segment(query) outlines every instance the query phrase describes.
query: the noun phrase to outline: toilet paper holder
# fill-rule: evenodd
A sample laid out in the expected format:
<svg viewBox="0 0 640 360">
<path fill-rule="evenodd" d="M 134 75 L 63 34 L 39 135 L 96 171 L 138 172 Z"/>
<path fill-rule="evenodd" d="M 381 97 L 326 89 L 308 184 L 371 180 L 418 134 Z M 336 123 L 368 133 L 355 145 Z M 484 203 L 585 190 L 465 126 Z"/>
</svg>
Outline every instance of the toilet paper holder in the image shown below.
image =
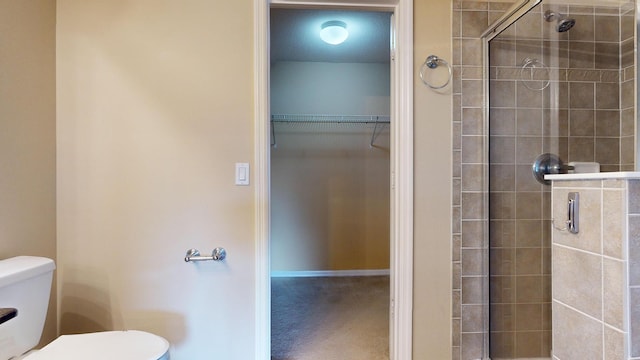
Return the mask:
<svg viewBox="0 0 640 360">
<path fill-rule="evenodd" d="M 212 252 L 211 256 L 201 256 L 199 250 L 192 248 L 187 251 L 184 260 L 185 262 L 208 261 L 223 261 L 226 257 L 226 250 L 221 247 L 216 247 Z"/>
</svg>

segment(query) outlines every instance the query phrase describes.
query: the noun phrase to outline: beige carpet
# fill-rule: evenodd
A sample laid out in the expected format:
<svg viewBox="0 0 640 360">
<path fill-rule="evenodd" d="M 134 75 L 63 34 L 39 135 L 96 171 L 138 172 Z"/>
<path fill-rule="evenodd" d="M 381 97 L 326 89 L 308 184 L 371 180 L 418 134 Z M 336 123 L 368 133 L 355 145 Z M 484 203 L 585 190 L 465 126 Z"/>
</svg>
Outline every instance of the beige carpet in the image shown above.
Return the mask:
<svg viewBox="0 0 640 360">
<path fill-rule="evenodd" d="M 389 360 L 389 276 L 369 276 L 367 277 L 327 277 L 305 278 L 272 278 L 272 336 L 271 343 L 273 360 Z"/>
</svg>

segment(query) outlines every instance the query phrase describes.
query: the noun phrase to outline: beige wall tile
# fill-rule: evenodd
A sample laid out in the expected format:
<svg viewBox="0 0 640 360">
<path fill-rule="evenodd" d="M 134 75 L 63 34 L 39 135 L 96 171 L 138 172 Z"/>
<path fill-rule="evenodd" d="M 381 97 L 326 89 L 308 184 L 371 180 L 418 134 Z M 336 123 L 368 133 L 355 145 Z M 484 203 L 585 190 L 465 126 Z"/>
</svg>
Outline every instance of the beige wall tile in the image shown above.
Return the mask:
<svg viewBox="0 0 640 360">
<path fill-rule="evenodd" d="M 490 248 L 510 248 L 516 246 L 516 225 L 515 220 L 492 220 L 490 223 L 489 235 L 490 239 Z"/>
<path fill-rule="evenodd" d="M 570 111 L 569 124 L 569 136 L 595 136 L 595 110 L 591 109 L 577 109 Z"/>
<path fill-rule="evenodd" d="M 545 301 L 544 282 L 544 276 L 539 276 L 535 275 L 533 276 L 518 276 L 515 278 L 516 284 L 515 289 L 516 303 L 540 303 Z"/>
<path fill-rule="evenodd" d="M 527 247 L 529 248 L 534 247 L 538 248 L 542 247 L 543 227 L 544 226 L 542 220 L 516 220 L 516 240 L 515 242 L 517 247 Z"/>
<path fill-rule="evenodd" d="M 563 180 L 559 181 L 553 181 L 553 188 L 563 189 L 580 189 L 584 188 L 588 189 L 601 188 L 603 183 L 599 180 Z M 577 191 L 573 190 L 571 191 Z"/>
<path fill-rule="evenodd" d="M 603 188 L 608 189 L 623 189 L 627 187 L 627 180 L 613 179 L 606 179 L 608 180 L 603 180 L 602 183 Z"/>
<path fill-rule="evenodd" d="M 515 248 L 516 256 L 516 275 L 542 275 L 542 248 Z"/>
<path fill-rule="evenodd" d="M 491 135 L 515 135 L 516 125 L 516 113 L 515 109 L 491 109 L 490 112 L 491 126 L 489 130 Z"/>
<path fill-rule="evenodd" d="M 453 319 L 452 322 L 452 333 L 453 331 L 452 338 L 452 343 L 453 347 L 458 349 L 459 352 L 459 350 L 461 334 L 461 319 Z"/>
<path fill-rule="evenodd" d="M 484 165 L 480 164 L 462 164 L 462 181 L 461 185 L 463 191 L 482 191 L 484 186 L 483 179 Z"/>
<path fill-rule="evenodd" d="M 462 180 L 460 179 L 455 179 L 453 180 L 452 181 L 452 205 L 456 206 L 460 206 L 461 204 L 461 184 Z"/>
<path fill-rule="evenodd" d="M 640 214 L 640 180 L 628 180 L 628 208 L 629 214 Z"/>
<path fill-rule="evenodd" d="M 480 40 L 476 39 L 462 39 L 460 43 L 461 47 L 461 64 L 464 66 L 477 66 L 482 65 L 482 49 Z"/>
<path fill-rule="evenodd" d="M 457 290 L 455 289 L 460 290 L 461 288 L 461 271 L 462 267 L 460 262 L 455 262 L 453 263 L 452 264 L 452 289 Z"/>
<path fill-rule="evenodd" d="M 594 85 L 591 83 L 573 82 L 569 84 L 570 98 L 570 105 L 572 109 L 595 109 L 594 96 L 594 91 L 595 93 Z"/>
<path fill-rule="evenodd" d="M 603 224 L 604 228 L 603 235 L 603 251 L 604 255 L 613 257 L 617 259 L 623 259 L 623 244 L 625 232 L 625 225 L 626 213 L 624 197 L 625 193 L 623 189 L 615 190 L 604 189 L 603 192 Z"/>
<path fill-rule="evenodd" d="M 461 207 L 459 206 L 453 206 L 452 209 L 452 232 L 455 233 L 460 233 L 461 229 Z"/>
<path fill-rule="evenodd" d="M 490 200 L 488 201 L 490 202 L 489 206 L 492 219 L 514 219 L 516 215 L 516 196 L 514 192 L 507 192 L 503 193 L 491 193 L 489 196 Z"/>
<path fill-rule="evenodd" d="M 553 286 L 553 298 L 597 318 L 601 318 L 602 314 L 602 265 L 601 258 L 595 255 L 554 245 L 553 250 Z"/>
<path fill-rule="evenodd" d="M 566 231 L 553 230 L 553 239 L 554 243 L 560 244 L 596 253 L 601 253 L 601 191 L 589 189 L 578 189 L 579 197 L 579 225 L 580 229 L 578 234 L 572 234 Z M 571 190 L 558 188 L 553 190 L 553 215 L 556 227 L 564 227 L 564 223 L 567 219 L 567 211 L 568 195 Z"/>
<path fill-rule="evenodd" d="M 452 236 L 452 261 L 461 261 L 461 238 L 462 238 L 461 234 L 455 234 L 453 235 Z"/>
<path fill-rule="evenodd" d="M 482 135 L 483 129 L 483 117 L 481 108 L 462 108 L 462 135 Z"/>
<path fill-rule="evenodd" d="M 633 357 L 640 357 L 640 306 L 637 305 L 640 304 L 640 288 L 630 288 L 629 299 L 631 305 L 630 308 L 629 318 L 630 324 L 630 333 L 631 355 Z"/>
<path fill-rule="evenodd" d="M 543 113 L 542 109 L 538 108 L 532 109 L 517 109 L 517 134 L 520 135 L 538 136 L 542 135 L 542 125 Z"/>
<path fill-rule="evenodd" d="M 465 276 L 482 275 L 482 262 L 482 255 L 487 251 L 478 249 L 462 249 L 462 275 Z"/>
<path fill-rule="evenodd" d="M 479 219 L 482 213 L 483 205 L 482 207 L 483 199 L 483 194 L 480 192 L 462 192 L 462 219 Z"/>
<path fill-rule="evenodd" d="M 504 81 L 500 80 L 491 81 L 490 88 L 490 95 L 491 99 L 492 107 L 511 108 L 515 107 L 516 103 L 516 99 L 515 94 L 516 85 L 515 81 L 507 80 Z"/>
<path fill-rule="evenodd" d="M 532 136 L 530 137 L 520 137 L 516 138 L 516 163 L 531 166 L 534 162 L 537 157 L 542 153 L 543 145 L 543 137 L 538 137 Z"/>
<path fill-rule="evenodd" d="M 599 322 L 581 314 L 554 301 L 553 306 L 553 349 L 554 355 L 557 359 L 568 360 L 601 359 L 603 351 L 602 330 L 602 324 Z"/>
<path fill-rule="evenodd" d="M 515 357 L 515 332 L 492 332 L 491 337 L 492 341 L 490 343 L 491 354 L 495 357 L 499 359 L 511 359 Z"/>
<path fill-rule="evenodd" d="M 494 303 L 511 303 L 515 302 L 515 277 L 511 276 L 491 276 L 490 283 L 490 291 Z"/>
<path fill-rule="evenodd" d="M 516 314 L 515 329 L 517 331 L 541 331 L 542 327 L 543 307 L 541 303 L 535 304 L 517 304 L 515 307 L 515 316 Z"/>
<path fill-rule="evenodd" d="M 489 167 L 491 181 L 489 185 L 490 185 L 490 191 L 515 191 L 516 185 L 516 167 L 512 164 L 491 164 Z M 528 171 L 531 173 L 531 170 Z"/>
<path fill-rule="evenodd" d="M 628 359 L 625 355 L 625 333 L 616 330 L 606 326 L 604 328 L 604 353 L 603 360 L 609 360 Z"/>
<path fill-rule="evenodd" d="M 622 331 L 626 330 L 624 323 L 625 312 L 624 309 L 624 301 L 625 291 L 627 284 L 624 273 L 624 262 L 607 258 L 603 258 L 603 319 L 605 323 Z"/>
<path fill-rule="evenodd" d="M 519 219 L 541 219 L 542 215 L 542 194 L 538 192 L 517 192 L 516 195 L 516 217 Z"/>
<path fill-rule="evenodd" d="M 591 137 L 569 137 L 569 150 L 568 161 L 579 161 L 590 162 L 595 161 L 595 138 Z"/>
<path fill-rule="evenodd" d="M 628 217 L 629 222 L 628 225 L 628 231 L 629 231 L 627 240 L 629 268 L 629 286 L 640 286 L 640 215 L 633 215 Z"/>
<path fill-rule="evenodd" d="M 515 250 L 510 248 L 504 249 L 492 249 L 489 251 L 490 255 L 490 264 L 491 262 L 490 273 L 492 275 L 497 275 L 508 276 L 515 275 Z"/>
<path fill-rule="evenodd" d="M 538 358 L 543 356 L 542 349 L 543 337 L 543 333 L 540 331 L 528 332 L 530 331 L 522 331 L 516 333 L 516 343 L 515 358 Z M 546 356 L 547 354 L 543 354 Z"/>
<path fill-rule="evenodd" d="M 615 83 L 596 83 L 596 109 L 619 109 L 620 103 L 620 91 L 619 84 Z"/>
<path fill-rule="evenodd" d="M 462 347 L 461 351 L 463 360 L 468 360 L 475 359 L 482 354 L 483 341 L 483 337 L 481 333 L 462 333 Z"/>
<path fill-rule="evenodd" d="M 462 244 L 461 244 L 463 248 L 479 248 L 482 246 L 484 233 L 485 222 L 480 220 L 464 220 L 462 223 Z"/>
<path fill-rule="evenodd" d="M 462 304 L 462 320 L 461 327 L 463 333 L 468 332 L 483 332 L 482 309 L 482 305 L 468 305 Z"/>
<path fill-rule="evenodd" d="M 533 82 L 527 86 L 521 81 L 516 82 L 517 100 L 517 107 L 533 107 L 538 108 L 542 107 L 543 103 L 543 94 L 540 90 L 544 85 L 540 83 Z M 541 57 L 533 54 L 520 55 L 519 53 L 519 58 L 532 57 Z"/>
<path fill-rule="evenodd" d="M 490 139 L 489 149 L 490 147 L 490 164 L 514 164 L 515 162 L 516 141 L 515 137 L 505 136 L 492 136 Z"/>
<path fill-rule="evenodd" d="M 464 25 L 462 29 L 462 36 L 465 37 L 475 38 L 479 38 L 481 34 L 485 31 L 489 24 L 488 21 L 488 13 L 485 11 L 462 11 L 462 22 Z"/>
<path fill-rule="evenodd" d="M 477 164 L 482 163 L 483 157 L 483 140 L 481 136 L 462 136 L 462 163 L 468 164 L 473 163 Z"/>
<path fill-rule="evenodd" d="M 472 277 L 466 276 L 462 278 L 462 299 L 461 297 L 462 304 L 482 304 L 483 300 L 482 295 L 482 289 L 483 277 Z"/>
<path fill-rule="evenodd" d="M 483 102 L 482 91 L 482 81 L 478 80 L 462 80 L 462 106 L 467 107 L 481 107 Z"/>
</svg>

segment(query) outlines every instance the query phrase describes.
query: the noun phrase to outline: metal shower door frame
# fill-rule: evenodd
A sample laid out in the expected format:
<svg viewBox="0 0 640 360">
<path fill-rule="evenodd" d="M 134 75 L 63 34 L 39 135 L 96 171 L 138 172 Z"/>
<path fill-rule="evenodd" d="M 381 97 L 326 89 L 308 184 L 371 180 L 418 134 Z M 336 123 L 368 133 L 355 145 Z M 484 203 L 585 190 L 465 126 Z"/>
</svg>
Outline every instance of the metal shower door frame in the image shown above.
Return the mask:
<svg viewBox="0 0 640 360">
<path fill-rule="evenodd" d="M 489 341 L 490 337 L 489 288 L 490 284 L 489 263 L 489 114 L 490 106 L 489 95 L 490 75 L 489 42 L 542 2 L 544 0 L 523 0 L 516 3 L 484 31 L 481 36 L 482 44 L 482 90 L 483 144 L 482 164 L 484 164 L 483 169 L 483 195 L 482 218 L 484 222 L 483 231 L 482 246 L 484 254 L 482 258 L 482 271 L 483 275 L 482 294 L 482 310 L 483 348 L 482 360 L 490 360 L 490 354 Z"/>
</svg>

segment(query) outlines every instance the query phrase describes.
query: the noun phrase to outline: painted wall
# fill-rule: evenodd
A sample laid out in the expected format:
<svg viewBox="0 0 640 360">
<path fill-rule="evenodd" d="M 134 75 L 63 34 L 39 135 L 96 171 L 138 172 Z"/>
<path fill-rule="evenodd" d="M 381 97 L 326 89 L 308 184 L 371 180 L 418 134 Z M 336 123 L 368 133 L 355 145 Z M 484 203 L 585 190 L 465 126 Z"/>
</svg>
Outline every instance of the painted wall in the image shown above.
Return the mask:
<svg viewBox="0 0 640 360">
<path fill-rule="evenodd" d="M 389 127 L 385 126 L 376 138 L 375 147 L 370 146 L 374 125 L 356 124 L 288 124 L 274 123 L 276 145 L 271 150 L 271 225 L 271 265 L 273 271 L 380 269 L 389 269 Z M 390 64 L 361 64 L 304 62 L 280 62 L 273 65 L 271 71 L 271 92 L 272 114 L 389 115 Z"/>
<path fill-rule="evenodd" d="M 0 259 L 21 255 L 43 256 L 56 259 L 55 179 L 55 0 L 12 1 L 0 1 Z M 50 302 L 50 308 L 42 340 L 45 344 L 56 336 L 55 291 Z"/>
<path fill-rule="evenodd" d="M 452 359 L 451 347 L 452 271 L 451 219 L 452 187 L 451 173 L 452 165 L 452 104 L 451 85 L 440 91 L 432 91 L 421 82 L 418 73 L 427 56 L 435 54 L 451 62 L 452 57 L 451 40 L 451 27 L 452 4 L 448 1 L 414 1 L 414 162 L 414 310 L 413 359 Z M 440 73 L 431 74 L 438 80 L 445 68 L 440 68 Z"/>
<path fill-rule="evenodd" d="M 273 114 L 319 114 L 342 115 L 389 115 L 390 111 L 390 77 L 389 64 L 375 63 L 334 63 L 312 62 L 277 62 L 271 66 L 271 110 Z"/>
<path fill-rule="evenodd" d="M 160 2 L 150 0 L 94 2 L 78 0 L 57 0 L 57 147 L 58 283 L 60 328 L 65 333 L 88 330 L 135 328 L 152 331 L 167 338 L 173 344 L 172 359 L 202 359 L 210 355 L 202 350 L 216 349 L 220 359 L 253 359 L 254 329 L 254 228 L 252 187 L 233 186 L 233 162 L 250 162 L 253 156 L 253 75 L 252 0 L 211 2 L 199 0 Z M 416 145 L 415 200 L 414 359 L 449 359 L 451 355 L 451 246 L 450 242 L 451 164 L 451 94 L 437 94 L 424 87 L 415 75 L 415 137 Z M 451 4 L 445 1 L 415 3 L 415 74 L 427 55 L 434 53 L 447 58 L 451 53 Z M 184 251 L 193 246 L 206 253 L 216 246 L 225 246 L 229 253 L 226 263 L 184 264 Z"/>
<path fill-rule="evenodd" d="M 111 329 L 139 329 L 153 332 L 168 339 L 172 345 L 171 359 L 206 359 L 214 352 L 219 359 L 251 359 L 254 351 L 254 211 L 253 188 L 234 186 L 234 162 L 251 162 L 253 155 L 253 4 L 252 0 L 216 2 L 196 0 L 181 1 L 125 0 L 105 1 L 57 0 L 57 90 L 58 289 L 60 332 L 65 333 Z M 184 263 L 185 250 L 194 247 L 207 254 L 218 245 L 227 248 L 226 262 Z"/>
</svg>

